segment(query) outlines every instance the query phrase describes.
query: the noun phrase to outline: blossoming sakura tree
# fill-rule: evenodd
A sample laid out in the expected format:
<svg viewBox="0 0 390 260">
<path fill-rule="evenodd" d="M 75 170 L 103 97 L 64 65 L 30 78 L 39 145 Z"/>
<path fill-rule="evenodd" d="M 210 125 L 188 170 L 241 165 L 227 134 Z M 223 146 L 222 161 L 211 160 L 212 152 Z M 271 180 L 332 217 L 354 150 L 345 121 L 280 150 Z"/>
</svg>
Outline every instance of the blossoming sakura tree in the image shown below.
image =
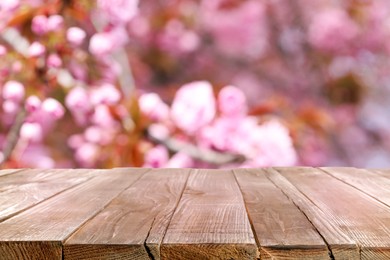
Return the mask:
<svg viewBox="0 0 390 260">
<path fill-rule="evenodd" d="M 141 0 L 80 0 L 8 0 L 0 2 L 0 161 L 3 167 L 107 167 L 130 166 L 161 167 L 207 167 L 211 168 L 338 164 L 359 165 L 359 156 L 382 162 L 379 158 L 387 156 L 385 143 L 390 127 L 390 119 L 378 111 L 378 104 L 386 102 L 389 27 L 388 4 L 385 0 L 373 1 L 298 1 L 178 0 L 161 1 Z M 357 153 L 357 147 L 366 151 Z"/>
</svg>

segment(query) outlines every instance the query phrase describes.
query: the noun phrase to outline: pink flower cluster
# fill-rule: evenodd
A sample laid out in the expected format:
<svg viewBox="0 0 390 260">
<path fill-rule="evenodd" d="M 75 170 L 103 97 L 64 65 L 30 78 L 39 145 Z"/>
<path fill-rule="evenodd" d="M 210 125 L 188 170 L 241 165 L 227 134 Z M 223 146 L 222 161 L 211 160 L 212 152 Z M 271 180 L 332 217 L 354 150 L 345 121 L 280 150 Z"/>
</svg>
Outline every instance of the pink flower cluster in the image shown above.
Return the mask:
<svg viewBox="0 0 390 260">
<path fill-rule="evenodd" d="M 167 137 L 172 136 L 186 142 L 202 148 L 224 153 L 241 154 L 247 159 L 241 166 L 246 167 L 259 167 L 276 165 L 283 166 L 295 165 L 297 157 L 288 129 L 276 119 L 268 120 L 260 125 L 257 117 L 246 116 L 248 109 L 245 96 L 240 89 L 234 86 L 226 86 L 219 93 L 216 100 L 210 82 L 198 81 L 183 85 L 177 92 L 169 112 L 167 105 L 155 94 L 146 94 L 140 97 L 140 110 L 154 121 L 149 130 L 153 135 L 163 139 Z M 185 150 L 179 152 L 170 157 L 166 147 L 160 145 L 149 150 L 145 157 L 145 167 L 192 167 L 197 166 L 196 162 L 186 154 Z"/>
<path fill-rule="evenodd" d="M 113 85 L 108 83 L 102 83 L 100 85 L 88 88 L 80 86 L 72 88 L 66 97 L 65 102 L 67 108 L 68 108 L 77 124 L 85 129 L 82 134 L 75 134 L 69 137 L 68 144 L 75 152 L 75 159 L 82 167 L 91 167 L 95 166 L 99 158 L 101 146 L 111 143 L 118 131 L 119 124 L 113 117 L 110 111 L 110 107 L 117 106 L 121 99 L 121 94 L 117 88 Z"/>
<path fill-rule="evenodd" d="M 56 122 L 62 118 L 65 112 L 63 106 L 56 100 L 52 98 L 47 98 L 43 100 L 33 95 L 25 98 L 26 92 L 25 87 L 21 82 L 10 80 L 5 83 L 1 88 L 1 97 L 2 109 L 1 122 L 4 127 L 10 128 L 16 119 L 18 113 L 24 108 L 26 115 L 23 123 L 20 128 L 19 135 L 16 146 L 16 152 L 21 160 L 26 160 L 30 166 L 47 168 L 54 167 L 54 161 L 48 155 L 42 143 L 47 135 L 53 128 Z M 5 144 L 0 142 L 0 145 L 3 149 Z M 1 136 L 0 140 L 4 140 L 5 136 Z M 33 160 L 38 158 L 39 156 L 40 160 Z"/>
</svg>

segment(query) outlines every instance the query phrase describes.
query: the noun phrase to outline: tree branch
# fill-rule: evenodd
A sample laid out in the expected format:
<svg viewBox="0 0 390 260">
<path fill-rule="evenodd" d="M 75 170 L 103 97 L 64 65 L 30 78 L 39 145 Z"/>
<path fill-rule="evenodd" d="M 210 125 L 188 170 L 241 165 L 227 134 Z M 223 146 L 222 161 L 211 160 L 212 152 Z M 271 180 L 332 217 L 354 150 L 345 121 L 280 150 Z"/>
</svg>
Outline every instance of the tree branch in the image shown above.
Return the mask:
<svg viewBox="0 0 390 260">
<path fill-rule="evenodd" d="M 243 155 L 237 154 L 227 153 L 223 153 L 209 149 L 201 148 L 189 143 L 183 142 L 173 138 L 162 139 L 156 136 L 153 136 L 150 131 L 146 133 L 150 140 L 154 142 L 165 146 L 169 151 L 174 152 L 183 152 L 185 153 L 194 159 L 209 163 L 216 165 L 222 165 L 232 163 L 242 163 L 247 159 Z"/>
</svg>

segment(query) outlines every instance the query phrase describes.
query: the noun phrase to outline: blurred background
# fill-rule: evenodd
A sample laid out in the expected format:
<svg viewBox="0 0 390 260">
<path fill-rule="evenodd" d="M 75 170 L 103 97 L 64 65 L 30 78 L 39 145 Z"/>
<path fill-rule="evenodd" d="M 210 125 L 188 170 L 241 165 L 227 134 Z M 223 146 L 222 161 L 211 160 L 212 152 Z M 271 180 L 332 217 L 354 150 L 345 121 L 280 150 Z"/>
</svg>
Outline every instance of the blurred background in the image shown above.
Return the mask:
<svg viewBox="0 0 390 260">
<path fill-rule="evenodd" d="M 0 87 L 1 91 L 0 160 L 4 168 L 29 167 L 47 168 L 60 167 L 106 168 L 124 166 L 225 168 L 304 165 L 311 166 L 349 166 L 373 168 L 390 167 L 390 3 L 386 0 L 319 0 L 315 1 L 303 0 L 286 1 L 232 0 L 117 0 L 77 1 L 5 0 L 0 3 Z"/>
</svg>

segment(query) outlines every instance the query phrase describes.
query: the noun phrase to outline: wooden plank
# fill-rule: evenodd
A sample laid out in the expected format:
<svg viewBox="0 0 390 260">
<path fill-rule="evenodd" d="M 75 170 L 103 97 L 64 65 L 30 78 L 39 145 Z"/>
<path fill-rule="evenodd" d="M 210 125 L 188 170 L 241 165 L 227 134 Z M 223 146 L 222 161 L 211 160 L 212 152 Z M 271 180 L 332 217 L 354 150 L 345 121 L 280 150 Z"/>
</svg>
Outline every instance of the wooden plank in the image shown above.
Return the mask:
<svg viewBox="0 0 390 260">
<path fill-rule="evenodd" d="M 390 178 L 390 169 L 370 169 L 371 172 L 374 172 L 383 176 L 387 178 Z"/>
<path fill-rule="evenodd" d="M 120 258 L 141 259 L 149 259 L 150 254 L 156 259 L 160 259 L 160 245 L 173 213 L 179 201 L 186 183 L 189 173 L 189 169 L 161 169 L 148 172 L 133 185 L 117 197 L 98 214 L 84 225 L 67 240 L 64 246 L 64 255 L 65 259 L 116 259 Z"/>
<path fill-rule="evenodd" d="M 0 170 L 0 177 L 5 175 L 9 175 L 10 174 L 15 173 L 22 170 L 23 169 L 2 169 L 4 170 Z"/>
<path fill-rule="evenodd" d="M 306 217 L 281 190 L 274 185 L 266 176 L 264 170 L 258 169 L 240 169 L 234 171 L 237 180 L 241 189 L 249 216 L 256 236 L 260 252 L 260 259 L 329 259 L 329 252 L 327 246 L 315 228 Z"/>
<path fill-rule="evenodd" d="M 62 259 L 62 251 L 61 242 L 71 235 L 75 230 L 100 211 L 113 199 L 121 192 L 128 187 L 141 176 L 145 171 L 144 169 L 136 170 L 119 169 L 121 170 L 115 170 L 105 171 L 86 182 L 49 199 L 19 214 L 0 223 L 0 255 L 6 259 Z M 30 252 L 36 252 L 30 256 Z"/>
<path fill-rule="evenodd" d="M 383 176 L 377 173 L 369 171 L 364 169 L 360 169 L 347 167 L 339 167 L 335 168 L 327 167 L 323 167 L 322 170 L 334 177 L 354 187 L 376 199 L 380 201 L 390 207 L 390 179 Z"/>
<path fill-rule="evenodd" d="M 0 222 L 22 211 L 43 201 L 48 198 L 85 181 L 92 177 L 92 171 L 80 170 L 75 171 L 73 170 L 33 170 L 25 170 L 1 177 L 0 182 Z"/>
<path fill-rule="evenodd" d="M 337 226 L 328 221 L 328 215 L 319 207 L 303 194 L 292 184 L 276 170 L 270 168 L 266 170 L 266 176 L 290 198 L 294 203 L 306 216 L 319 232 L 324 239 L 331 251 L 332 255 L 335 259 L 359 259 L 360 255 L 358 245 L 350 238 Z M 293 172 L 301 171 L 302 168 L 293 168 L 279 169 L 277 170 L 285 171 L 290 170 Z"/>
<path fill-rule="evenodd" d="M 311 168 L 305 168 L 297 169 L 279 169 L 277 170 L 315 204 L 326 215 L 326 219 L 332 226 L 336 227 L 359 245 L 361 259 L 390 259 L 390 208 L 358 190 L 317 169 Z"/>
<path fill-rule="evenodd" d="M 257 256 L 257 249 L 253 234 L 250 225 L 241 193 L 232 171 L 224 170 L 194 170 L 190 175 L 182 197 L 169 225 L 161 247 L 161 259 L 255 259 Z"/>
</svg>

